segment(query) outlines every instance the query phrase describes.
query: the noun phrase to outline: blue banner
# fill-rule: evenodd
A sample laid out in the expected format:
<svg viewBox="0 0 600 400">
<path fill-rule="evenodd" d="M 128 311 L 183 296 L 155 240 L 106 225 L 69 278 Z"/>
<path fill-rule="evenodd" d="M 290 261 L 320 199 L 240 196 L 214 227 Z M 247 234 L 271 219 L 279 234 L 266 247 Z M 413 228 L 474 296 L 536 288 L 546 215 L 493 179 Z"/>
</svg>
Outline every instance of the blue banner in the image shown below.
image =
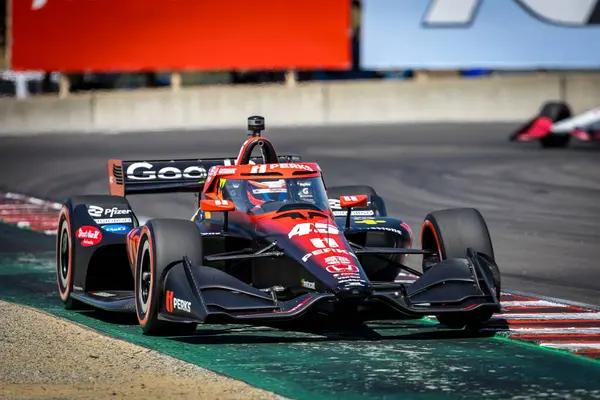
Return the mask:
<svg viewBox="0 0 600 400">
<path fill-rule="evenodd" d="M 494 68 L 499 69 L 579 69 L 600 68 L 600 0 L 362 0 L 361 46 L 360 63 L 362 69 L 369 70 Z"/>
</svg>

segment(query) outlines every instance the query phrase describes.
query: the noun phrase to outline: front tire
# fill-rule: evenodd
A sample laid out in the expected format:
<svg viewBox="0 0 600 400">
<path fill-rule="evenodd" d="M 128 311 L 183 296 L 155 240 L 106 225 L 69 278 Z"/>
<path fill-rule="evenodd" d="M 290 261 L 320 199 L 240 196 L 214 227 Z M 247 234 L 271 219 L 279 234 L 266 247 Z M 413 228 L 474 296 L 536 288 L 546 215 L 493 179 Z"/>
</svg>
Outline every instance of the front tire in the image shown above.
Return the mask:
<svg viewBox="0 0 600 400">
<path fill-rule="evenodd" d="M 436 255 L 423 258 L 423 271 L 437 267 L 438 262 L 452 258 L 467 258 L 467 248 L 471 248 L 476 252 L 482 254 L 480 261 L 483 268 L 488 268 L 493 278 L 495 291 L 497 300 L 500 301 L 501 282 L 500 272 L 496 262 L 490 234 L 486 222 L 478 210 L 471 208 L 458 208 L 436 211 L 427 215 L 423 224 L 421 235 L 422 248 L 436 251 Z M 435 315 L 439 322 L 451 328 L 462 328 L 466 326 L 476 326 L 490 319 L 494 312 L 485 310 L 477 310 L 472 313 L 454 313 Z"/>
<path fill-rule="evenodd" d="M 174 262 L 182 260 L 183 256 L 188 256 L 192 262 L 199 264 L 203 261 L 202 248 L 202 238 L 196 223 L 187 220 L 165 219 L 154 219 L 147 222 L 142 230 L 135 269 L 135 302 L 138 321 L 145 335 L 190 335 L 196 330 L 197 324 L 193 323 L 175 323 L 158 319 L 159 310 L 164 303 L 162 278 L 164 269 Z"/>
</svg>

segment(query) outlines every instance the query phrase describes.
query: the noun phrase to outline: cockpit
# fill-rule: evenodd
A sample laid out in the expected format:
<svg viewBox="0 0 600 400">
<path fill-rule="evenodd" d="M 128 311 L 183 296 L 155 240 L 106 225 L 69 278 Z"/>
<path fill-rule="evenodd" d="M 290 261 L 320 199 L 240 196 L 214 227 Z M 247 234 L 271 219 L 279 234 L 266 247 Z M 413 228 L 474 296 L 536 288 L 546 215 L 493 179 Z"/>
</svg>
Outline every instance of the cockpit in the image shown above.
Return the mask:
<svg viewBox="0 0 600 400">
<path fill-rule="evenodd" d="M 218 197 L 234 202 L 238 211 L 251 213 L 256 215 L 276 211 L 287 205 L 298 208 L 304 205 L 313 209 L 318 209 L 324 212 L 330 212 L 326 191 L 320 177 L 299 178 L 266 178 L 243 180 L 220 179 L 217 191 Z"/>
</svg>

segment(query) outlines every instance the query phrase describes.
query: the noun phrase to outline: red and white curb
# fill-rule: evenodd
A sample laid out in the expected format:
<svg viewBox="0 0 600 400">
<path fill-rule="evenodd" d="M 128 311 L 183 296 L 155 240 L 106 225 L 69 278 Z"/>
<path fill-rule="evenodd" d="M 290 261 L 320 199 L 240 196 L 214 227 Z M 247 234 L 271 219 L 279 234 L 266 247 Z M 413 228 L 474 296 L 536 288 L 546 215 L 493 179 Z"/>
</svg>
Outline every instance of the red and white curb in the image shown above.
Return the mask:
<svg viewBox="0 0 600 400">
<path fill-rule="evenodd" d="M 492 332 L 500 336 L 504 336 L 510 339 L 533 343 L 543 347 L 566 351 L 591 358 L 600 359 L 600 310 L 588 305 L 572 305 L 557 299 L 543 299 L 527 295 L 502 292 L 501 297 L 502 312 L 494 315 L 479 331 L 486 332 Z M 428 320 L 437 320 L 432 315 Z"/>
<path fill-rule="evenodd" d="M 502 292 L 501 297 L 502 312 L 494 315 L 484 326 L 482 330 L 505 336 L 511 339 L 534 343 L 544 347 L 567 351 L 592 358 L 600 359 L 600 308 L 596 309 L 592 306 L 578 304 L 574 305 L 562 300 L 541 298 L 528 295 Z M 49 234 L 56 234 L 58 213 L 61 208 L 60 204 L 16 193 L 0 193 L 0 222 Z M 412 283 L 417 277 L 409 274 L 401 274 L 396 282 Z M 435 316 L 427 318 L 435 321 Z"/>
<path fill-rule="evenodd" d="M 8 193 L 0 193 L 0 223 L 15 225 L 19 227 L 49 234 L 56 234 L 58 213 L 61 208 L 61 204 L 43 200 L 33 197 L 10 192 Z"/>
</svg>

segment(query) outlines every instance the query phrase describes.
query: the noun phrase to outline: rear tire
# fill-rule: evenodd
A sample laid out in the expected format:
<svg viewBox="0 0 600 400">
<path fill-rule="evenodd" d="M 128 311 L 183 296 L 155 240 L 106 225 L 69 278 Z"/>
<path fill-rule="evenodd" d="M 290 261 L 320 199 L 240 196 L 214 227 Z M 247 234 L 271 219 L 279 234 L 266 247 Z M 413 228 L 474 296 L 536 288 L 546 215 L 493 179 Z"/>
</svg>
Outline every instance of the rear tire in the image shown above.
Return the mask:
<svg viewBox="0 0 600 400">
<path fill-rule="evenodd" d="M 130 209 L 129 202 L 124 197 L 107 195 L 82 195 L 69 198 L 63 205 L 59 215 L 57 231 L 56 252 L 56 272 L 58 289 L 59 295 L 66 309 L 70 310 L 89 309 L 90 307 L 72 298 L 71 295 L 75 278 L 78 268 L 75 268 L 77 261 L 74 253 L 76 249 L 75 233 L 78 227 L 73 220 L 73 213 L 78 206 L 92 204 L 101 206 L 104 205 L 122 205 Z M 137 226 L 137 220 L 132 212 L 132 218 L 134 222 L 134 226 Z"/>
<path fill-rule="evenodd" d="M 423 257 L 423 272 L 431 268 L 435 268 L 438 262 L 452 258 L 467 258 L 467 248 L 471 248 L 476 252 L 482 254 L 482 268 L 488 268 L 493 277 L 494 287 L 498 301 L 500 300 L 501 282 L 500 272 L 495 260 L 494 252 L 487 224 L 479 211 L 472 208 L 458 208 L 436 211 L 427 215 L 422 228 L 421 243 L 423 249 L 436 251 L 438 255 L 430 257 Z M 466 326 L 476 326 L 490 319 L 494 312 L 486 310 L 478 310 L 471 313 L 441 314 L 436 316 L 439 322 L 451 328 L 462 328 Z"/>
<path fill-rule="evenodd" d="M 567 147 L 570 142 L 571 138 L 571 134 L 563 135 L 559 135 L 551 133 L 544 137 L 540 139 L 540 143 L 543 148 L 563 148 Z"/>
<path fill-rule="evenodd" d="M 68 310 L 75 310 L 85 308 L 84 304 L 72 298 L 71 295 L 73 288 L 73 282 L 74 278 L 73 269 L 73 244 L 74 242 L 72 234 L 73 230 L 71 222 L 71 214 L 67 206 L 63 206 L 60 212 L 57 231 L 56 252 L 56 272 L 59 296 L 64 305 L 64 308 Z"/>
<path fill-rule="evenodd" d="M 566 102 L 558 101 L 548 101 L 543 104 L 540 111 L 539 116 L 542 117 L 546 117 L 550 119 L 554 122 L 556 122 L 572 117 L 572 112 L 569 106 Z"/>
<path fill-rule="evenodd" d="M 135 269 L 135 302 L 137 319 L 145 335 L 192 335 L 197 327 L 197 323 L 176 323 L 157 319 L 159 311 L 164 304 L 163 284 L 160 280 L 166 267 L 174 262 L 182 260 L 183 256 L 188 256 L 191 261 L 200 264 L 203 259 L 201 234 L 196 224 L 192 221 L 172 219 L 154 219 L 147 222 L 142 230 Z"/>
<path fill-rule="evenodd" d="M 558 101 L 551 101 L 543 104 L 539 116 L 548 118 L 555 123 L 571 117 L 572 115 L 572 111 L 567 103 Z M 557 135 L 551 133 L 540 139 L 540 143 L 543 148 L 566 148 L 570 142 L 571 136 L 570 134 L 564 135 Z"/>
</svg>

